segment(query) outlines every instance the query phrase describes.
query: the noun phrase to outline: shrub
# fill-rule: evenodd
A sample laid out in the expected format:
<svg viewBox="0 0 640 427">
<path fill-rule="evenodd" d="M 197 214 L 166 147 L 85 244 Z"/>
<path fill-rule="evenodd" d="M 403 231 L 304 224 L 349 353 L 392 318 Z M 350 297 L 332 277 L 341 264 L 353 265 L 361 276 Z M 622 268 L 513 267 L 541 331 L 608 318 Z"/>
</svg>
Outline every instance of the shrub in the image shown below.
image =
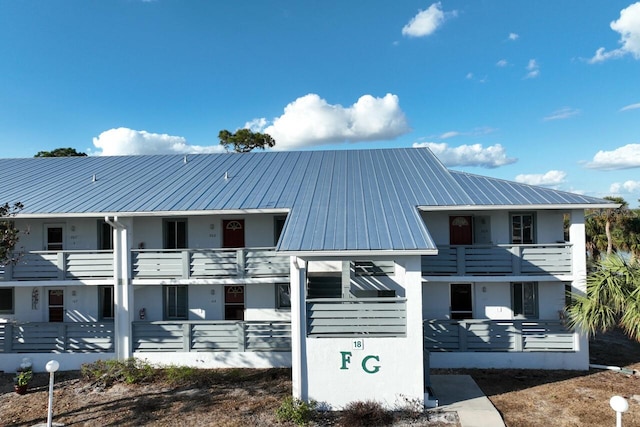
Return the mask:
<svg viewBox="0 0 640 427">
<path fill-rule="evenodd" d="M 356 427 L 361 426 L 385 426 L 390 425 L 393 421 L 393 414 L 389 411 L 385 410 L 380 403 L 368 400 L 369 401 L 357 401 L 349 403 L 343 410 L 339 419 L 340 424 L 344 426 L 352 426 Z"/>
<path fill-rule="evenodd" d="M 305 425 L 310 421 L 314 414 L 316 409 L 316 402 L 312 401 L 308 403 L 296 398 L 290 397 L 285 398 L 285 399 L 276 411 L 276 416 L 279 422 L 290 421 L 298 425 Z"/>
<path fill-rule="evenodd" d="M 203 378 L 202 371 L 192 367 L 184 366 L 169 365 L 163 369 L 163 374 L 166 381 L 171 385 L 198 384 L 202 382 Z"/>
<path fill-rule="evenodd" d="M 81 366 L 81 373 L 85 379 L 99 384 L 105 387 L 109 387 L 116 383 L 137 384 L 151 381 L 155 375 L 155 369 L 147 362 L 131 358 L 124 361 L 112 360 L 101 360 Z"/>
</svg>

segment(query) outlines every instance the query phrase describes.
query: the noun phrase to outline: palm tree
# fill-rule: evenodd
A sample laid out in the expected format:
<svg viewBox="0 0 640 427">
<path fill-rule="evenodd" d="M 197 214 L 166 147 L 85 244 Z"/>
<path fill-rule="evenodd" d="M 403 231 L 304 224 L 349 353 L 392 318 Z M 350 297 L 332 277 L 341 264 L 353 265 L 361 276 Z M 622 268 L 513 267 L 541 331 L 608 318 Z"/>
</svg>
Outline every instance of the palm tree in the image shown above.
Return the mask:
<svg viewBox="0 0 640 427">
<path fill-rule="evenodd" d="M 620 326 L 628 336 L 636 341 L 640 341 L 640 264 L 637 260 L 628 261 L 616 254 L 605 257 L 601 262 L 596 264 L 596 270 L 588 275 L 586 294 L 573 294 L 571 304 L 568 309 L 569 326 L 573 328 L 578 327 L 592 337 L 597 331 L 604 332 Z"/>
</svg>

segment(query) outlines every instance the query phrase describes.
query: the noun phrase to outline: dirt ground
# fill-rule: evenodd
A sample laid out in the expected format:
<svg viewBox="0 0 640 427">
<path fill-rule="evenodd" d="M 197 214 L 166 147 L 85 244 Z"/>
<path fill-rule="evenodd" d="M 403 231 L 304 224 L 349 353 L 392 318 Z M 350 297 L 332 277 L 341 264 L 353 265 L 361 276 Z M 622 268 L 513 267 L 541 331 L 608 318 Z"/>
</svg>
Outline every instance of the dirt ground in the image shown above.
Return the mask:
<svg viewBox="0 0 640 427">
<path fill-rule="evenodd" d="M 228 370 L 213 372 L 205 371 L 196 383 L 186 387 L 171 387 L 165 384 L 126 385 L 118 384 L 105 389 L 83 380 L 78 371 L 57 373 L 54 397 L 54 421 L 69 426 L 175 426 L 252 426 L 285 425 L 277 422 L 275 412 L 284 398 L 291 393 L 290 369 L 270 369 L 266 370 Z M 629 401 L 629 411 L 622 416 L 624 427 L 640 426 L 640 376 L 623 374 L 604 370 L 591 370 L 587 372 L 527 370 L 433 370 L 433 373 L 470 374 L 501 413 L 508 427 L 543 426 L 615 426 L 615 414 L 609 405 L 609 398 L 615 395 L 623 395 Z M 13 392 L 13 374 L 0 375 L 0 426 L 29 426 L 46 421 L 48 390 L 48 374 L 35 374 L 27 395 L 19 395 Z M 591 344 L 592 363 L 619 366 L 640 370 L 640 344 L 627 340 L 619 331 L 596 337 Z M 456 420 L 431 422 L 424 417 L 419 419 L 406 418 L 397 422 L 397 426 L 457 426 Z M 337 417 L 328 415 L 314 421 L 314 425 L 339 425 Z"/>
</svg>

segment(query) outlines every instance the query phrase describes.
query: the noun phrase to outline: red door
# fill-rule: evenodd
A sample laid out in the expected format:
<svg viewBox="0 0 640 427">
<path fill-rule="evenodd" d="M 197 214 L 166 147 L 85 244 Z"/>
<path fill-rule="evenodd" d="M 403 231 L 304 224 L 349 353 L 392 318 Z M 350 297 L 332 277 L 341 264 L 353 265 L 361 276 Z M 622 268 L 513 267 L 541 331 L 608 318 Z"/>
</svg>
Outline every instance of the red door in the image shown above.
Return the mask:
<svg viewBox="0 0 640 427">
<path fill-rule="evenodd" d="M 472 232 L 472 216 L 452 216 L 449 218 L 450 232 L 450 245 L 470 245 L 473 243 Z"/>
<path fill-rule="evenodd" d="M 238 285 L 229 285 L 224 287 L 225 295 L 225 320 L 244 320 L 244 286 Z"/>
<path fill-rule="evenodd" d="M 245 247 L 244 220 L 240 219 L 238 220 L 223 220 L 223 248 L 240 248 Z"/>
</svg>

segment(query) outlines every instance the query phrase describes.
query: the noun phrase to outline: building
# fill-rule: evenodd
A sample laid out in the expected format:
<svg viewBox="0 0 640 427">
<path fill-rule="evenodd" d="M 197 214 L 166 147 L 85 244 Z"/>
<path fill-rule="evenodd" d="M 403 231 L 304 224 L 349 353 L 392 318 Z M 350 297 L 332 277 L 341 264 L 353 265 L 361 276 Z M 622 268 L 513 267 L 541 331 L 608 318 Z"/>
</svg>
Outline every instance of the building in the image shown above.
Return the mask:
<svg viewBox="0 0 640 427">
<path fill-rule="evenodd" d="M 584 291 L 586 275 L 584 209 L 613 206 L 605 200 L 449 170 L 427 149 L 376 150 L 281 152 L 233 154 L 0 159 L 0 201 L 22 201 L 25 209 L 14 219 L 17 227 L 30 233 L 20 236 L 18 263 L 2 267 L 0 279 L 0 369 L 13 371 L 25 355 L 41 366 L 55 353 L 63 369 L 77 369 L 81 363 L 97 359 L 138 357 L 157 363 L 215 367 L 292 366 L 295 396 L 337 407 L 354 400 L 374 399 L 391 404 L 400 397 L 423 399 L 430 367 L 521 367 L 588 369 L 587 338 L 566 328 L 561 319 L 567 291 Z"/>
</svg>

